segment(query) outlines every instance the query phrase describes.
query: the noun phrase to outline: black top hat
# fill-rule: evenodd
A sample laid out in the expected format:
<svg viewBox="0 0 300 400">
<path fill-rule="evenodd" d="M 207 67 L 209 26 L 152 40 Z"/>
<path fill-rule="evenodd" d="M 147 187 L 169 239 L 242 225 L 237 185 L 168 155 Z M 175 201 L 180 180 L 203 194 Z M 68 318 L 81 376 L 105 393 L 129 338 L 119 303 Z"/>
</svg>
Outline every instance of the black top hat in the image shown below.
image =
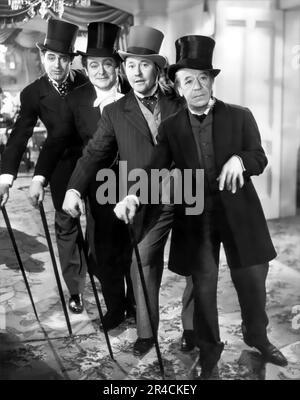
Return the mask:
<svg viewBox="0 0 300 400">
<path fill-rule="evenodd" d="M 162 69 L 166 64 L 166 58 L 158 54 L 164 37 L 164 34 L 160 31 L 151 27 L 145 26 L 132 26 L 129 33 L 127 51 L 117 51 L 123 60 L 130 56 L 137 56 L 152 60 L 155 63 Z"/>
<path fill-rule="evenodd" d="M 78 26 L 64 21 L 52 19 L 48 21 L 47 35 L 45 39 L 44 44 L 38 43 L 35 45 L 41 50 L 49 50 L 60 53 L 64 54 L 73 55 L 77 55 L 74 52 L 74 45 L 79 27 Z"/>
<path fill-rule="evenodd" d="M 215 41 L 211 38 L 206 36 L 194 35 L 190 35 L 179 38 L 175 43 L 176 51 L 176 64 L 171 65 L 168 70 L 168 74 L 170 79 L 174 82 L 175 78 L 175 74 L 179 69 L 186 68 L 203 70 L 211 72 L 213 76 L 217 76 L 221 69 L 213 69 L 212 62 L 213 52 L 215 45 Z"/>
<path fill-rule="evenodd" d="M 121 29 L 116 25 L 111 23 L 105 22 L 94 22 L 89 24 L 88 29 L 88 39 L 87 48 L 86 52 L 77 51 L 78 53 L 84 56 L 99 57 L 110 57 L 114 58 L 118 62 L 122 61 L 114 48 L 115 41 Z"/>
</svg>

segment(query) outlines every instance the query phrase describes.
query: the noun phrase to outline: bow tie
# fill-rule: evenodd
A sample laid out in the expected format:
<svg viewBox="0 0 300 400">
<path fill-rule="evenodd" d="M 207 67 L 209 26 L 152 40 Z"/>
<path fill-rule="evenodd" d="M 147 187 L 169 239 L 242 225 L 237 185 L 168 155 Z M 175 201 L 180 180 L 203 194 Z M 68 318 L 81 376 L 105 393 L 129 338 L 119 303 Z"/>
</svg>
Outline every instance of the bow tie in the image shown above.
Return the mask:
<svg viewBox="0 0 300 400">
<path fill-rule="evenodd" d="M 201 123 L 203 122 L 207 115 L 206 114 L 196 115 L 198 114 L 193 114 L 194 117 Z"/>
<path fill-rule="evenodd" d="M 146 107 L 153 113 L 158 100 L 156 94 L 153 95 L 141 98 L 139 98 L 139 99 L 144 106 Z"/>
</svg>

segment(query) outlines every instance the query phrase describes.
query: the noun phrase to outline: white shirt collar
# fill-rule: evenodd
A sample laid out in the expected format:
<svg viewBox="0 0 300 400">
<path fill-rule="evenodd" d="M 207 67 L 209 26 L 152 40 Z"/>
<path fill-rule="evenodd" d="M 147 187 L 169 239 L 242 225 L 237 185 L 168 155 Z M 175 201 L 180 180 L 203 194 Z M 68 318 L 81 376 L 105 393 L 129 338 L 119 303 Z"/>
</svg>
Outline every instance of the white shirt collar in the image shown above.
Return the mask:
<svg viewBox="0 0 300 400">
<path fill-rule="evenodd" d="M 63 81 L 59 83 L 50 77 L 51 76 L 47 74 L 47 76 L 51 83 L 56 87 L 57 87 L 63 83 L 66 82 L 69 76 L 69 74 L 67 75 Z"/>
<path fill-rule="evenodd" d="M 93 107 L 100 107 L 100 109 L 101 113 L 105 105 L 109 104 L 119 99 L 125 95 L 119 92 L 118 91 L 119 84 L 118 79 L 115 84 L 111 89 L 106 91 L 104 90 L 99 89 L 98 87 L 94 86 L 96 93 L 97 96 L 93 104 Z"/>
</svg>

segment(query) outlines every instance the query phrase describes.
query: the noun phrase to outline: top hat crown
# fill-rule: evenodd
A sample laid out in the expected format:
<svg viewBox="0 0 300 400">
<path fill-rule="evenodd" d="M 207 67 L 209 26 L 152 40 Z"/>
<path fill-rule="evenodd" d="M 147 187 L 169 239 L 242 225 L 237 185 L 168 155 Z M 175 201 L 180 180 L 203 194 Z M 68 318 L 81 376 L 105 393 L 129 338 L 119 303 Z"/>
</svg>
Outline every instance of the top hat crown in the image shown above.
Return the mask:
<svg viewBox="0 0 300 400">
<path fill-rule="evenodd" d="M 213 52 L 215 45 L 215 41 L 211 38 L 206 36 L 194 35 L 188 35 L 180 38 L 176 40 L 175 44 L 176 50 L 176 63 L 170 66 L 168 71 L 169 77 L 173 82 L 175 79 L 175 74 L 179 69 L 186 68 L 196 69 L 203 70 L 211 72 L 213 76 L 219 75 L 220 69 L 214 69 L 212 65 Z"/>
<path fill-rule="evenodd" d="M 93 22 L 88 25 L 88 39 L 87 48 L 86 52 L 77 51 L 79 52 L 77 53 L 85 56 L 98 57 L 113 57 L 116 61 L 120 62 L 120 57 L 116 52 L 114 46 L 118 35 L 121 29 L 116 25 L 111 23 L 105 22 Z"/>
<path fill-rule="evenodd" d="M 40 50 L 49 50 L 60 53 L 65 54 L 72 55 L 76 55 L 74 52 L 74 45 L 79 27 L 78 26 L 64 21 L 52 19 L 48 21 L 48 25 L 47 32 L 45 40 L 43 44 L 39 43 L 36 44 Z"/>
<path fill-rule="evenodd" d="M 164 34 L 160 31 L 151 27 L 145 26 L 132 26 L 129 33 L 127 51 L 119 51 L 118 53 L 124 61 L 126 57 L 131 56 L 137 56 L 146 58 L 151 60 L 157 64 L 161 68 L 165 67 L 166 62 L 166 58 L 158 54 L 164 37 Z"/>
</svg>

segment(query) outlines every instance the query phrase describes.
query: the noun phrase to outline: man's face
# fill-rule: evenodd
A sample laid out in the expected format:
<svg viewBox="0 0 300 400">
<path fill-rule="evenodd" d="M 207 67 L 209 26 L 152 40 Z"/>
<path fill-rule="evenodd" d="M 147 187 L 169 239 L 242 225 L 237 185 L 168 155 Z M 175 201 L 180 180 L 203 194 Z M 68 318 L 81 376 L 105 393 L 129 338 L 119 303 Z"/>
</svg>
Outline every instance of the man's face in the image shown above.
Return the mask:
<svg viewBox="0 0 300 400">
<path fill-rule="evenodd" d="M 59 83 L 65 80 L 69 73 L 70 69 L 71 57 L 68 55 L 47 50 L 44 54 L 43 52 L 41 57 L 44 67 L 45 71 L 49 77 Z"/>
<path fill-rule="evenodd" d="M 117 73 L 116 69 L 117 65 L 114 59 L 110 57 L 87 57 L 87 64 L 86 71 L 89 78 L 92 84 L 101 90 L 110 90 L 116 82 L 117 77 Z"/>
<path fill-rule="evenodd" d="M 196 112 L 199 111 L 203 111 L 206 107 L 211 97 L 212 93 L 212 89 L 214 78 L 206 71 L 184 68 L 177 71 L 176 75 L 176 79 L 178 83 L 178 90 L 180 94 L 185 98 L 189 107 Z"/>
<path fill-rule="evenodd" d="M 146 96 L 151 92 L 156 83 L 158 73 L 155 64 L 150 60 L 146 59 L 142 57 L 127 57 L 125 63 L 125 69 L 126 75 L 131 86 L 133 90 Z"/>
</svg>

